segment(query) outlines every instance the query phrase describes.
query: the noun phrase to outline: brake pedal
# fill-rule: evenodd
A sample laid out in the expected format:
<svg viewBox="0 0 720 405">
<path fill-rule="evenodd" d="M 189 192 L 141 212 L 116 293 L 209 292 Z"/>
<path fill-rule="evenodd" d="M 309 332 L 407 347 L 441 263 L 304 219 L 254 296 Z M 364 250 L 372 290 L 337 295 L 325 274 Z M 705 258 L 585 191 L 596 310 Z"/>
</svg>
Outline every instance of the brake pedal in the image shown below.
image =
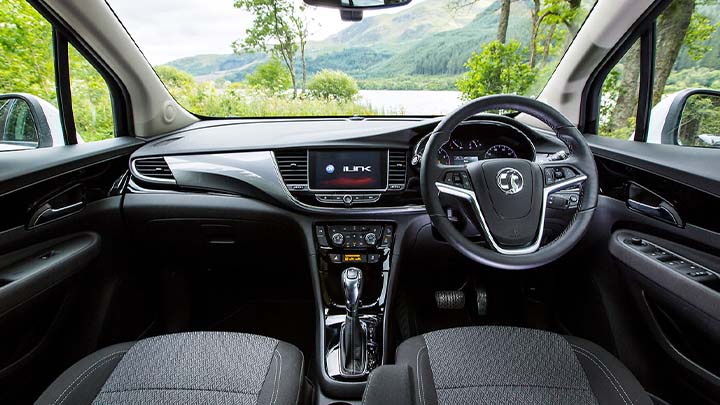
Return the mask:
<svg viewBox="0 0 720 405">
<path fill-rule="evenodd" d="M 465 294 L 463 291 L 453 290 L 448 291 L 435 291 L 435 299 L 436 305 L 438 309 L 463 309 L 465 306 Z"/>
</svg>

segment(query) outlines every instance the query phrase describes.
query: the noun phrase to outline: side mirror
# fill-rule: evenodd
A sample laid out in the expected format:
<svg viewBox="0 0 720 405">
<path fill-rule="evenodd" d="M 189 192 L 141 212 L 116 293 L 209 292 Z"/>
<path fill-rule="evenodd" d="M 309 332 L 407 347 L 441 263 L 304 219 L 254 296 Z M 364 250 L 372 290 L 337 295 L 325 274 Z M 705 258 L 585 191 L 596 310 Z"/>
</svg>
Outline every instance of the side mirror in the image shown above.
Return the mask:
<svg viewBox="0 0 720 405">
<path fill-rule="evenodd" d="M 58 110 L 54 106 L 38 97 L 29 94 L 19 93 L 0 94 L 0 151 L 31 149 L 56 146 L 64 143 Z"/>
<path fill-rule="evenodd" d="M 720 91 L 709 89 L 687 89 L 666 97 L 654 107 L 651 113 L 649 132 L 647 142 L 700 147 L 720 147 Z"/>
</svg>

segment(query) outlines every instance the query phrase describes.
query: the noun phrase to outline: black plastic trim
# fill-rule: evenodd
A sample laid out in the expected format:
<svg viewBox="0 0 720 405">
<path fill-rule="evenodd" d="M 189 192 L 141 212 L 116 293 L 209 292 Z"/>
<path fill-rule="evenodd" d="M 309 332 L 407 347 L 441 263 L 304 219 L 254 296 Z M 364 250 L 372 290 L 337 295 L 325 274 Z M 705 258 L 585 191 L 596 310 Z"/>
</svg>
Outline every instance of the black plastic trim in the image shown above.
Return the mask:
<svg viewBox="0 0 720 405">
<path fill-rule="evenodd" d="M 67 40 L 54 27 L 52 31 L 54 58 L 56 91 L 58 100 L 58 108 L 61 120 L 61 124 L 66 145 L 73 145 L 77 144 L 77 135 L 74 117 L 71 90 L 68 45 Z"/>
</svg>

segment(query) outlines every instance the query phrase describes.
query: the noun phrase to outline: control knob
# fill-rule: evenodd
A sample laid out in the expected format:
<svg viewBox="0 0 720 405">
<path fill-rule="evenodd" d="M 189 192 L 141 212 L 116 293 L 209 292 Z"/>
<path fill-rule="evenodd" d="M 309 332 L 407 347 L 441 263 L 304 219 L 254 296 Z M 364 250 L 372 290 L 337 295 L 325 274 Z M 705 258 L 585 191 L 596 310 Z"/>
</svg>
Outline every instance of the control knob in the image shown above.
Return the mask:
<svg viewBox="0 0 720 405">
<path fill-rule="evenodd" d="M 344 236 L 340 233 L 336 233 L 332 235 L 331 239 L 333 243 L 334 244 L 338 246 L 342 245 L 344 241 Z"/>
<path fill-rule="evenodd" d="M 376 244 L 377 240 L 377 236 L 373 233 L 367 233 L 364 238 L 368 246 L 373 246 Z"/>
</svg>

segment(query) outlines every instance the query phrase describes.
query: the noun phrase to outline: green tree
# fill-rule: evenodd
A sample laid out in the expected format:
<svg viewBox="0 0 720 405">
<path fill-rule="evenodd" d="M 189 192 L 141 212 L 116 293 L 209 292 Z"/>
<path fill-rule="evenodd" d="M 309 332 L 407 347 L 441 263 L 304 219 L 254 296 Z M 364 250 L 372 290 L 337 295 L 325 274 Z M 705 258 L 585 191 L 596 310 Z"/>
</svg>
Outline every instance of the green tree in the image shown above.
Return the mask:
<svg viewBox="0 0 720 405">
<path fill-rule="evenodd" d="M 462 92 L 462 97 L 467 100 L 491 94 L 524 94 L 533 83 L 537 73 L 527 62 L 528 50 L 515 39 L 505 44 L 495 41 L 484 45 L 482 50 L 479 54 L 474 52 L 465 65 L 468 70 L 456 84 L 457 88 Z"/>
<path fill-rule="evenodd" d="M 343 101 L 348 101 L 358 94 L 359 90 L 355 79 L 343 72 L 334 70 L 325 69 L 319 72 L 312 77 L 308 84 L 308 89 L 311 95 L 324 99 L 331 99 Z"/>
<path fill-rule="evenodd" d="M 304 69 L 304 50 L 308 35 L 305 21 L 302 15 L 304 6 L 297 6 L 293 0 L 234 0 L 234 7 L 249 11 L 254 17 L 253 23 L 245 30 L 246 38 L 234 41 L 232 45 L 234 51 L 238 54 L 244 52 L 266 52 L 280 59 L 289 73 L 294 93 L 296 96 L 298 87 L 295 69 L 295 61 L 298 51 L 301 51 L 302 63 Z"/>
<path fill-rule="evenodd" d="M 1 0 L 0 5 L 0 93 L 25 92 L 38 96 L 53 104 L 57 105 L 53 60 L 54 60 L 51 40 L 52 34 L 52 29 L 49 23 L 30 5 L 24 0 Z"/>
<path fill-rule="evenodd" d="M 278 59 L 272 58 L 267 62 L 257 67 L 256 71 L 246 76 L 246 81 L 250 86 L 268 91 L 272 94 L 279 94 L 291 87 L 292 83 L 290 75 Z"/>
</svg>

